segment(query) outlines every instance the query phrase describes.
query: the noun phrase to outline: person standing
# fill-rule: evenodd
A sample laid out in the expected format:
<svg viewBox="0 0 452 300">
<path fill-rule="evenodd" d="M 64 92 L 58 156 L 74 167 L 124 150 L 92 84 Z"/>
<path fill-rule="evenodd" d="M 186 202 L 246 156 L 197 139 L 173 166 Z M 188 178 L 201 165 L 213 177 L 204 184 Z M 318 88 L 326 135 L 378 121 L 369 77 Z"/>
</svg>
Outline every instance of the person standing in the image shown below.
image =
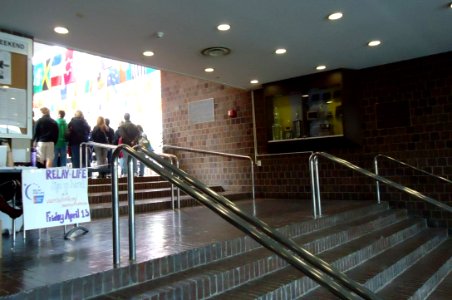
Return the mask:
<svg viewBox="0 0 452 300">
<path fill-rule="evenodd" d="M 91 133 L 91 141 L 102 144 L 109 144 L 108 131 L 108 127 L 106 126 L 104 118 L 100 115 L 97 119 L 97 122 Z M 107 153 L 109 149 L 100 147 L 94 146 L 94 150 L 96 157 L 98 167 L 104 168 L 108 167 Z M 100 172 L 99 178 L 105 178 L 105 172 Z"/>
<path fill-rule="evenodd" d="M 149 140 L 148 139 L 146 134 L 145 134 L 143 129 L 141 125 L 137 125 L 137 127 L 140 132 L 140 137 L 138 141 L 138 144 L 143 148 L 148 151 L 154 151 Z M 138 164 L 139 171 L 138 174 L 140 177 L 144 176 L 146 166 L 145 166 L 143 162 L 139 161 Z"/>
<path fill-rule="evenodd" d="M 105 118 L 105 123 L 107 127 L 107 136 L 109 140 L 109 143 L 112 144 L 117 144 L 117 142 L 115 143 L 115 131 L 114 129 L 110 127 L 110 120 L 107 118 Z M 112 161 L 112 149 L 108 149 L 107 156 L 107 160 L 109 165 L 111 165 Z"/>
<path fill-rule="evenodd" d="M 79 110 L 77 110 L 74 116 L 71 120 L 68 125 L 69 131 L 69 145 L 71 153 L 72 168 L 80 168 L 80 145 L 85 142 L 88 142 L 91 129 L 84 117 L 83 113 Z M 83 157 L 85 162 L 86 162 L 87 158 Z"/>
<path fill-rule="evenodd" d="M 121 137 L 122 143 L 128 145 L 132 147 L 136 145 L 140 136 L 140 132 L 135 124 L 131 122 L 129 113 L 125 113 L 124 116 L 124 122 L 118 129 L 119 136 Z M 125 174 L 127 174 L 128 162 L 127 164 L 128 159 L 128 155 L 124 150 L 124 155 L 123 159 L 125 163 L 124 162 L 125 169 L 124 167 Z M 133 163 L 133 167 L 134 173 L 135 175 L 137 168 L 137 164 L 136 159 L 132 159 Z"/>
<path fill-rule="evenodd" d="M 65 167 L 67 162 L 67 140 L 68 126 L 66 120 L 64 119 L 65 115 L 65 111 L 60 109 L 58 113 L 59 117 L 56 121 L 58 126 L 58 139 L 56 144 L 55 145 L 55 155 L 53 163 L 53 166 L 58 167 Z"/>
<path fill-rule="evenodd" d="M 46 107 L 42 107 L 40 110 L 43 116 L 36 122 L 35 131 L 34 135 L 32 140 L 37 152 L 37 161 L 40 167 L 51 168 L 53 164 L 53 162 L 55 155 L 54 150 L 55 144 L 58 139 L 58 126 L 56 121 L 50 117 L 50 110 Z"/>
</svg>

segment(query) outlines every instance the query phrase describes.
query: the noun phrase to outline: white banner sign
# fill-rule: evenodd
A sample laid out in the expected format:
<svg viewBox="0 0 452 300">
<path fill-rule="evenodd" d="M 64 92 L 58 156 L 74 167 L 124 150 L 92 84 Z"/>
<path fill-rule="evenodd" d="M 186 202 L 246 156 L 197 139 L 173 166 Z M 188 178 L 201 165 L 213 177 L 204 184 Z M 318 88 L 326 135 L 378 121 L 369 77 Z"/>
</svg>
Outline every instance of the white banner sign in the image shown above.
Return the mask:
<svg viewBox="0 0 452 300">
<path fill-rule="evenodd" d="M 88 199 L 88 169 L 54 168 L 48 169 L 40 169 L 24 170 L 22 173 L 22 194 L 24 214 L 24 229 L 27 230 L 81 223 L 90 222 L 90 213 Z"/>
</svg>

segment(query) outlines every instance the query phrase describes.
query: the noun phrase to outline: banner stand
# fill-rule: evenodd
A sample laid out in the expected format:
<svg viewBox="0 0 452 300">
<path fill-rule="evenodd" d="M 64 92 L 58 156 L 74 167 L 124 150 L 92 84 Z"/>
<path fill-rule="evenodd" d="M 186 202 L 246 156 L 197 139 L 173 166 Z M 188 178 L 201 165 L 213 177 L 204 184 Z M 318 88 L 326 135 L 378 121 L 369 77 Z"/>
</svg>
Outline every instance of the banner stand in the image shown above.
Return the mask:
<svg viewBox="0 0 452 300">
<path fill-rule="evenodd" d="M 88 170 L 85 168 L 63 168 L 33 169 L 26 169 L 22 170 L 22 198 L 24 214 L 24 238 L 26 230 L 46 228 L 60 226 L 64 225 L 64 239 L 70 239 L 75 232 L 80 231 L 85 235 L 90 230 L 78 224 L 91 221 L 89 204 L 88 199 Z M 68 231 L 66 227 L 71 225 L 75 226 Z"/>
<path fill-rule="evenodd" d="M 81 231 L 82 231 L 81 235 L 83 235 L 89 232 L 90 231 L 86 228 L 77 224 L 75 224 L 73 228 L 68 231 L 66 231 L 68 225 L 65 225 L 64 228 L 64 239 L 69 240 L 67 239 L 71 239 L 71 235 L 80 230 Z"/>
</svg>

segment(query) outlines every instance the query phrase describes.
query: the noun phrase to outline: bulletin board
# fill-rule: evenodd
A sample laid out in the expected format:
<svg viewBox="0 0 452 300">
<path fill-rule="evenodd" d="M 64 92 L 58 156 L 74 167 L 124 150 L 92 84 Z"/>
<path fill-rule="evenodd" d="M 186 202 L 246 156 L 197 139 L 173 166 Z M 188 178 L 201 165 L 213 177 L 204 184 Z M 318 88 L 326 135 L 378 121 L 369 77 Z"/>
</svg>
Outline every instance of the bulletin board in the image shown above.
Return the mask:
<svg viewBox="0 0 452 300">
<path fill-rule="evenodd" d="M 32 39 L 5 33 L 0 31 L 0 138 L 23 138 L 32 139 L 32 52 L 33 43 Z"/>
</svg>

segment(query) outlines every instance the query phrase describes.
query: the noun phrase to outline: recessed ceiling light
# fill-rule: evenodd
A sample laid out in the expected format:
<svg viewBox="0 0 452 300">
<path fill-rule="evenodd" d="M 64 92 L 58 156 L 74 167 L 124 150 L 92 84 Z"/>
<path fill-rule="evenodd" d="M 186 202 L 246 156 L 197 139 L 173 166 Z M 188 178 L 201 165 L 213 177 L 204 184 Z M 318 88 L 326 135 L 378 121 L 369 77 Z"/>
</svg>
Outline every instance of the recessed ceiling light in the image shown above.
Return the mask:
<svg viewBox="0 0 452 300">
<path fill-rule="evenodd" d="M 143 57 L 144 56 L 150 57 L 154 55 L 154 52 L 152 51 L 144 51 L 143 53 Z"/>
<path fill-rule="evenodd" d="M 230 25 L 228 24 L 221 24 L 217 26 L 217 29 L 220 31 L 228 31 L 230 29 Z"/>
<path fill-rule="evenodd" d="M 336 12 L 334 13 L 333 13 L 329 15 L 328 14 L 328 19 L 331 20 L 337 20 L 342 18 L 343 16 L 344 15 L 340 12 Z"/>
<path fill-rule="evenodd" d="M 283 48 L 280 48 L 275 50 L 275 54 L 284 54 L 288 51 L 287 50 Z"/>
<path fill-rule="evenodd" d="M 324 65 L 320 65 L 316 67 L 316 70 L 322 70 L 326 69 L 326 66 Z"/>
<path fill-rule="evenodd" d="M 65 27 L 58 26 L 54 28 L 54 31 L 59 34 L 68 34 L 69 32 L 69 30 Z"/>
<path fill-rule="evenodd" d="M 206 68 L 205 67 L 204 71 L 210 73 L 210 72 L 214 72 L 214 68 L 210 67 Z"/>
<path fill-rule="evenodd" d="M 252 84 L 257 84 L 260 82 L 256 79 L 254 79 L 249 82 Z"/>
<path fill-rule="evenodd" d="M 381 44 L 381 41 L 379 40 L 373 40 L 369 42 L 368 45 L 368 46 L 373 47 L 377 46 Z"/>
</svg>

